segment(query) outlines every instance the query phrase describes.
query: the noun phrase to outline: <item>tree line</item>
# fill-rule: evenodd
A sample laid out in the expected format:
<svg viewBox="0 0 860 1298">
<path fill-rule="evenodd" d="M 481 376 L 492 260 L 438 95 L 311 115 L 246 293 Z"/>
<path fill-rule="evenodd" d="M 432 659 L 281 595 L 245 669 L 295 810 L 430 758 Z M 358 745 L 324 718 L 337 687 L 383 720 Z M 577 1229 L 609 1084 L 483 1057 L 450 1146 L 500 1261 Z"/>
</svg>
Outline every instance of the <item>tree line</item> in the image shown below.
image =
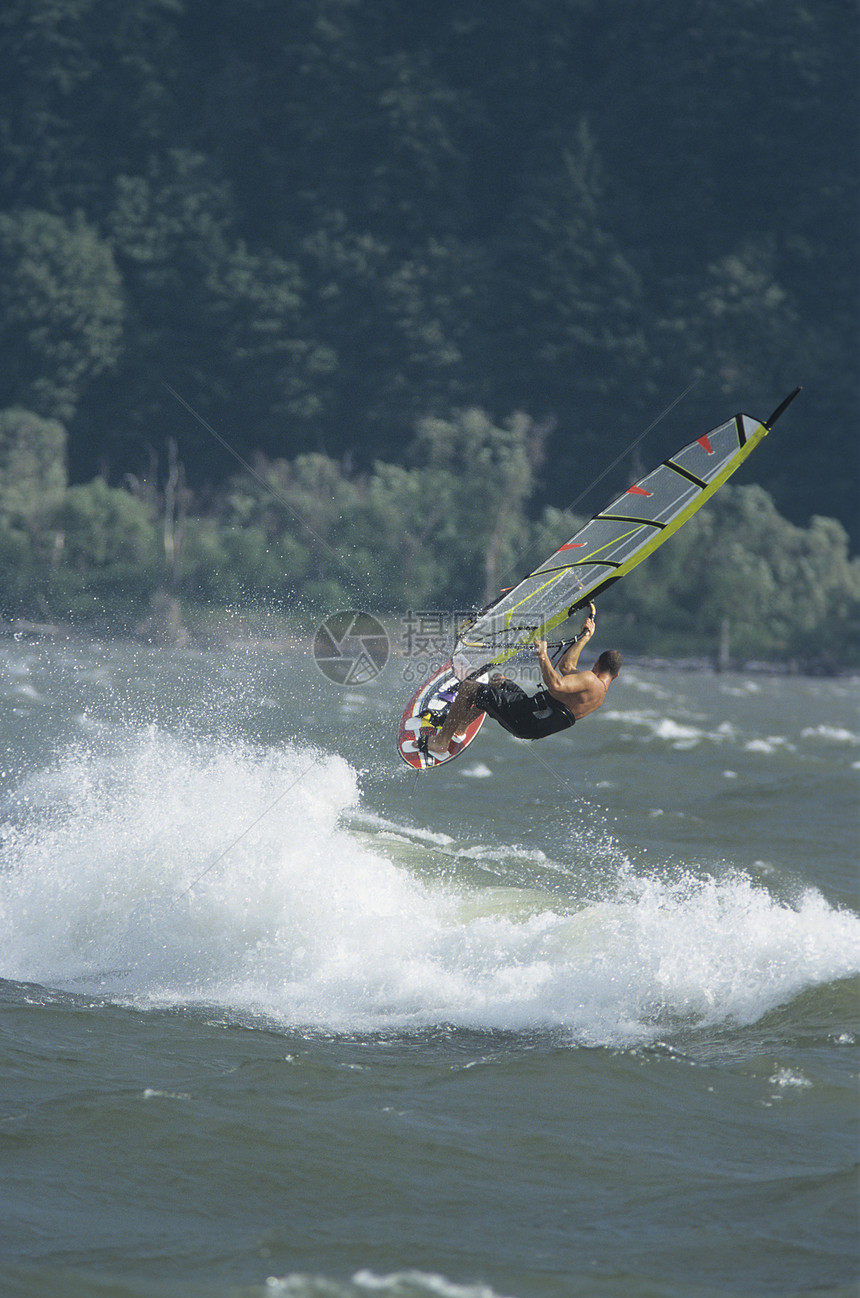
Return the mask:
<svg viewBox="0 0 860 1298">
<path fill-rule="evenodd" d="M 379 459 L 369 470 L 347 473 L 339 462 L 317 451 L 274 461 L 261 456 L 215 490 L 192 488 L 173 442 L 164 447 L 164 462 L 114 488 L 99 476 L 84 484 L 69 484 L 63 471 L 65 431 L 60 423 L 15 408 L 0 413 L 0 615 L 9 620 L 77 622 L 86 628 L 164 638 L 198 628 L 226 607 L 277 610 L 295 629 L 307 631 L 336 608 L 359 607 L 377 614 L 436 610 L 446 615 L 483 605 L 558 547 L 583 521 L 570 510 L 541 504 L 535 497 L 548 431 L 522 415 L 497 425 L 479 408 L 419 421 L 400 464 Z M 847 532 L 834 518 L 816 517 L 805 528 L 784 519 L 763 487 L 727 485 L 668 543 L 601 601 L 602 631 L 630 651 L 781 661 L 823 669 L 860 665 L 860 559 L 849 556 Z"/>
<path fill-rule="evenodd" d="M 699 374 L 685 408 L 692 426 L 711 427 L 738 407 L 763 416 L 797 383 L 805 384 L 804 405 L 778 454 L 761 460 L 761 480 L 783 517 L 805 530 L 812 514 L 833 515 L 858 540 L 852 477 L 856 418 L 858 77 L 844 50 L 857 47 L 858 11 L 835 0 L 670 0 L 633 8 L 624 0 L 439 0 L 431 6 L 368 0 L 4 0 L 0 23 L 0 406 L 64 425 L 69 476 L 66 511 L 133 480 L 161 497 L 184 490 L 171 477 L 180 461 L 213 511 L 186 515 L 185 562 L 219 552 L 240 509 L 232 462 L 163 386 L 171 385 L 250 462 L 258 455 L 304 502 L 327 486 L 381 536 L 400 531 L 398 490 L 415 486 L 420 448 L 436 453 L 431 429 L 478 410 L 498 429 L 522 419 L 543 430 L 545 459 L 534 468 L 537 499 L 558 509 Z M 143 546 L 145 498 L 130 491 L 111 500 Z M 250 527 L 267 534 L 271 504 L 248 507 Z M 409 581 L 420 581 L 427 558 L 405 547 Z M 290 572 L 315 560 L 285 554 L 270 568 Z M 70 556 L 76 527 L 70 514 L 64 532 Z M 473 571 L 467 548 L 458 570 Z"/>
</svg>

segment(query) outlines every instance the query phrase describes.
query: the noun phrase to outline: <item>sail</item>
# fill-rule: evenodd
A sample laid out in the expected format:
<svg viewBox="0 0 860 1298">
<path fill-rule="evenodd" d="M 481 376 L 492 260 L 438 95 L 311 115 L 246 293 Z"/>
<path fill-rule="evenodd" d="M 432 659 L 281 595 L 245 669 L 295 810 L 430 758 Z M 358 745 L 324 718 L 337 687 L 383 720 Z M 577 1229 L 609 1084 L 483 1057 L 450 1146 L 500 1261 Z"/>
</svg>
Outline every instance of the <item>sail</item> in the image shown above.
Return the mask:
<svg viewBox="0 0 860 1298">
<path fill-rule="evenodd" d="M 741 413 L 691 442 L 621 494 L 512 589 L 461 627 L 453 660 L 459 674 L 476 673 L 483 668 L 503 664 L 538 638 L 543 638 L 638 565 L 689 520 L 748 457 L 799 390 L 795 389 L 766 422 Z"/>
</svg>

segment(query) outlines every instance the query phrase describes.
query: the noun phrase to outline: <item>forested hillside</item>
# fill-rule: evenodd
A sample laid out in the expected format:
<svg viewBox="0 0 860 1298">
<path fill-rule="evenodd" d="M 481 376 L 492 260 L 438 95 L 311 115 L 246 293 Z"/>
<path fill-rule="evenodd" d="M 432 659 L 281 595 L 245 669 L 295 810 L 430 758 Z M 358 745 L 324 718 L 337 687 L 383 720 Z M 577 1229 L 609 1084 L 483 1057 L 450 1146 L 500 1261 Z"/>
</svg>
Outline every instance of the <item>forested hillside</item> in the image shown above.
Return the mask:
<svg viewBox="0 0 860 1298">
<path fill-rule="evenodd" d="M 742 405 L 764 415 L 798 381 L 806 386 L 801 422 L 817 453 L 809 458 L 798 425 L 755 471 L 790 517 L 827 511 L 854 525 L 845 467 L 857 439 L 857 10 L 836 0 L 668 0 L 633 8 L 624 0 L 438 0 L 428 6 L 374 0 L 6 0 L 0 14 L 1 406 L 21 405 L 68 422 L 72 478 L 139 471 L 172 432 L 193 479 L 222 479 L 233 467 L 159 385 L 165 378 L 248 455 L 317 449 L 363 462 L 397 455 L 417 418 L 475 404 L 501 419 L 517 409 L 554 424 L 547 492 L 559 505 L 701 370 L 704 376 L 684 408 L 691 425 Z"/>
<path fill-rule="evenodd" d="M 695 379 L 691 392 L 636 452 L 648 463 L 739 408 L 764 418 L 797 382 L 805 393 L 740 478 L 763 485 L 790 523 L 805 528 L 813 514 L 837 517 L 857 543 L 856 481 L 858 313 L 858 13 L 840 0 L 665 0 L 633 7 L 625 0 L 437 0 L 431 5 L 361 0 L 5 0 L 0 13 L 0 405 L 63 426 L 71 484 L 102 483 L 158 498 L 181 478 L 201 514 L 227 491 L 237 463 L 166 387 L 170 386 L 249 463 L 324 456 L 347 481 L 373 472 L 376 461 L 414 471 L 421 424 L 480 410 L 492 428 L 520 418 L 532 427 L 530 526 L 547 506 L 563 509 Z M 598 507 L 619 482 L 610 478 L 582 508 Z"/>
</svg>

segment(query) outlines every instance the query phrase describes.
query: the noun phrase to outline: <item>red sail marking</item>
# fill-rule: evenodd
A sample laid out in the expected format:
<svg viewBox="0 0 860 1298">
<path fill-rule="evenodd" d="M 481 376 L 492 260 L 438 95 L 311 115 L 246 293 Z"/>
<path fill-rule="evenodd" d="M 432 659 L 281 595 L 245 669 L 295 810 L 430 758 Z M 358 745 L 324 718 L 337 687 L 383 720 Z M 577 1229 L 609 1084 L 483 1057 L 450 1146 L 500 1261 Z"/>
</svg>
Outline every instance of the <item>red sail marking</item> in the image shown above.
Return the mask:
<svg viewBox="0 0 860 1298">
<path fill-rule="evenodd" d="M 648 497 L 652 495 L 652 493 L 638 486 L 634 485 L 627 489 L 626 494 L 632 494 L 640 496 Z"/>
<path fill-rule="evenodd" d="M 559 547 L 558 553 L 575 548 L 583 548 L 586 543 L 582 543 L 570 542 L 571 543 L 566 543 Z"/>
<path fill-rule="evenodd" d="M 712 446 L 707 435 L 703 435 L 697 439 L 697 443 L 710 455 L 714 454 Z"/>
</svg>

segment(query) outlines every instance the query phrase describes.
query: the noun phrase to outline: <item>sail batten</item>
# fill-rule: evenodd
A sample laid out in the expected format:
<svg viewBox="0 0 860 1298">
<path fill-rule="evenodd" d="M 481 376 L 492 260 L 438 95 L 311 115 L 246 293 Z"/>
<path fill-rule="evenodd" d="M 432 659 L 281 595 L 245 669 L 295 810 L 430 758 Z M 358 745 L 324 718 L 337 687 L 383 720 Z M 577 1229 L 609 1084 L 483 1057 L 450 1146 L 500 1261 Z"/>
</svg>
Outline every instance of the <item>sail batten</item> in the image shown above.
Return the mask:
<svg viewBox="0 0 860 1298">
<path fill-rule="evenodd" d="M 696 486 L 703 489 L 707 486 L 707 482 L 670 460 L 664 462 L 666 467 Z"/>
<path fill-rule="evenodd" d="M 642 520 L 620 515 L 605 513 L 595 516 L 603 520 L 621 522 L 640 522 L 647 526 L 651 526 L 660 529 L 666 526 L 666 523 L 658 520 Z"/>
</svg>

